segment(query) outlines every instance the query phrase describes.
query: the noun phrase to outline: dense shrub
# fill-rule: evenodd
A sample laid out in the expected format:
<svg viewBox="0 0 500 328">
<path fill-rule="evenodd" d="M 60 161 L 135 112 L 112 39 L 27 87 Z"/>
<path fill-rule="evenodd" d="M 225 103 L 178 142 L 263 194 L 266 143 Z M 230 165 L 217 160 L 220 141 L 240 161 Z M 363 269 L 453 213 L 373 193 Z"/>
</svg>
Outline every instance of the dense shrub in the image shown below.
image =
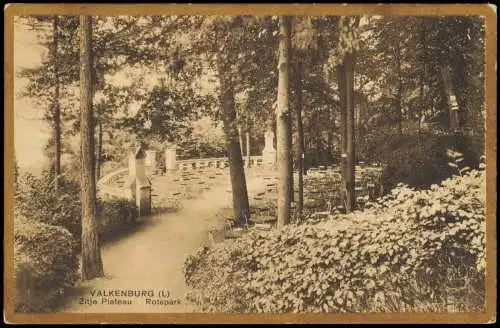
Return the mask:
<svg viewBox="0 0 500 328">
<path fill-rule="evenodd" d="M 16 217 L 16 221 L 14 225 L 14 235 L 15 239 L 14 250 L 15 305 L 15 310 L 22 312 L 45 312 L 54 308 L 66 288 L 73 286 L 76 280 L 78 266 L 77 257 L 73 247 L 74 240 L 69 232 L 63 228 L 49 225 L 20 217 Z"/>
<path fill-rule="evenodd" d="M 345 215 L 334 215 L 324 220 L 267 231 L 252 230 L 234 241 L 226 241 L 211 249 L 205 248 L 188 258 L 185 265 L 186 283 L 194 289 L 190 297 L 201 305 L 205 311 L 264 313 L 300 312 L 429 311 L 481 311 L 484 303 L 485 173 L 478 171 L 473 171 L 443 181 L 441 185 L 434 185 L 428 190 L 417 191 L 401 184 L 388 195 L 371 204 L 363 211 Z"/>
<path fill-rule="evenodd" d="M 461 152 L 465 155 L 463 164 L 475 169 L 479 164 L 479 157 L 484 151 L 484 137 L 480 136 L 464 134 L 440 134 L 427 132 L 418 134 L 408 134 L 384 133 L 367 135 L 360 141 L 357 151 L 359 159 L 369 162 L 380 162 L 386 167 L 384 189 L 389 190 L 401 182 L 416 188 L 426 188 L 451 176 L 456 172 L 448 166 L 449 159 L 446 155 L 446 150 L 451 148 Z"/>
<path fill-rule="evenodd" d="M 31 218 L 40 222 L 64 227 L 76 237 L 80 235 L 81 227 L 80 219 L 81 214 L 79 185 L 78 184 L 63 177 L 60 178 L 60 194 L 56 195 L 54 191 L 54 174 L 48 169 L 44 169 L 39 177 L 28 173 L 20 176 L 17 187 L 15 191 L 15 209 L 16 213 L 22 216 Z"/>
<path fill-rule="evenodd" d="M 138 215 L 136 205 L 125 199 L 112 199 L 114 200 L 99 201 L 98 231 L 100 235 L 104 240 L 110 237 L 122 234 L 131 229 Z"/>
<path fill-rule="evenodd" d="M 79 185 L 72 181 L 62 178 L 61 183 L 60 194 L 56 196 L 53 189 L 53 176 L 49 170 L 44 170 L 41 176 L 36 176 L 29 174 L 20 177 L 18 186 L 15 193 L 15 208 L 16 214 L 23 216 L 32 218 L 36 221 L 52 225 L 64 227 L 71 233 L 77 242 L 78 247 L 81 236 L 81 209 Z M 103 200 L 99 199 L 97 204 L 98 210 L 98 230 L 104 241 L 107 237 L 116 235 L 124 232 L 133 224 L 137 214 L 136 206 L 128 201 L 120 199 L 116 200 L 109 199 Z"/>
</svg>

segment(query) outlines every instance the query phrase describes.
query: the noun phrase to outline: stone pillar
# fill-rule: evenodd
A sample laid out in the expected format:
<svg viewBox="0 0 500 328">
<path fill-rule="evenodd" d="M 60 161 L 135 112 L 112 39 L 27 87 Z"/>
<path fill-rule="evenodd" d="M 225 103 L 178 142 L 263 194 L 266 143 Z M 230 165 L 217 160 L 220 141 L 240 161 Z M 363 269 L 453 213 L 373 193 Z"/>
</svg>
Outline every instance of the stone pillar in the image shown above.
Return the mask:
<svg viewBox="0 0 500 328">
<path fill-rule="evenodd" d="M 263 160 L 263 164 L 266 166 L 275 166 L 277 161 L 276 156 L 277 156 L 277 152 L 274 148 L 273 141 L 274 143 L 274 133 L 271 131 L 267 131 L 265 134 L 265 146 L 262 152 Z"/>
<path fill-rule="evenodd" d="M 149 215 L 151 212 L 151 186 L 147 178 L 143 180 L 141 179 L 136 179 L 136 192 L 135 197 L 136 201 L 136 205 L 138 209 L 138 215 L 141 216 Z"/>
<path fill-rule="evenodd" d="M 154 150 L 147 150 L 146 153 L 145 161 L 146 171 L 147 175 L 150 176 L 154 174 L 156 174 L 157 169 L 156 166 L 156 151 Z"/>
<path fill-rule="evenodd" d="M 145 164 L 146 152 L 140 147 L 130 154 L 129 161 L 129 177 L 126 183 L 127 189 L 127 197 L 133 201 L 135 198 L 135 203 L 138 209 L 138 216 L 150 215 L 151 211 L 151 184 L 146 175 L 146 168 Z"/>
<path fill-rule="evenodd" d="M 141 179 L 141 180 L 146 178 L 146 171 L 145 160 L 145 156 L 141 157 L 136 157 L 135 166 L 135 173 L 136 179 Z"/>
<path fill-rule="evenodd" d="M 176 145 L 168 145 L 165 150 L 165 160 L 166 172 L 176 170 L 176 165 L 177 167 L 176 160 Z"/>
<path fill-rule="evenodd" d="M 128 165 L 129 171 L 129 179 L 135 179 L 136 173 L 136 165 L 135 154 L 135 150 L 131 150 L 129 154 L 129 161 Z"/>
</svg>

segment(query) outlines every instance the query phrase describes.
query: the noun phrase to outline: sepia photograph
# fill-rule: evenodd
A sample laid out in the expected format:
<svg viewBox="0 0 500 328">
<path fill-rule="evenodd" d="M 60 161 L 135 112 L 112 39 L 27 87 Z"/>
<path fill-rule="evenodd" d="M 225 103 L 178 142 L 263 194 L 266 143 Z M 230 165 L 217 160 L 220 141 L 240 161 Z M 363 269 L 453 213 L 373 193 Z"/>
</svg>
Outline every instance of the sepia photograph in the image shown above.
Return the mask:
<svg viewBox="0 0 500 328">
<path fill-rule="evenodd" d="M 496 8 L 437 5 L 408 6 L 300 5 L 176 5 L 80 5 L 49 5 L 12 5 L 4 7 L 5 27 L 5 188 L 4 235 L 5 256 L 4 321 L 29 323 L 114 322 L 131 323 L 220 322 L 440 322 L 496 322 Z"/>
</svg>

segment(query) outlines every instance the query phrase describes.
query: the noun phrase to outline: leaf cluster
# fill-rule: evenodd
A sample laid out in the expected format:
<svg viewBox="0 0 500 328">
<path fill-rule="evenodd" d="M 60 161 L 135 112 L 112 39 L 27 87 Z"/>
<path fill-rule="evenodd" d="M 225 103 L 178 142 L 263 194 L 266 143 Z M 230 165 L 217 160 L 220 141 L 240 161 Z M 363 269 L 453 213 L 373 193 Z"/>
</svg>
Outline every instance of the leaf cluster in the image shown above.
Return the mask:
<svg viewBox="0 0 500 328">
<path fill-rule="evenodd" d="M 482 309 L 484 302 L 484 240 L 485 236 L 484 189 L 485 175 L 483 171 L 472 171 L 460 176 L 456 176 L 426 190 L 416 191 L 401 184 L 388 195 L 374 202 L 366 209 L 346 216 L 336 215 L 323 222 L 290 226 L 271 231 L 252 231 L 233 241 L 227 241 L 211 249 L 202 249 L 186 261 L 186 281 L 193 289 L 191 297 L 207 311 L 233 311 L 244 313 L 410 311 L 446 310 L 447 302 L 454 302 L 459 311 Z"/>
</svg>

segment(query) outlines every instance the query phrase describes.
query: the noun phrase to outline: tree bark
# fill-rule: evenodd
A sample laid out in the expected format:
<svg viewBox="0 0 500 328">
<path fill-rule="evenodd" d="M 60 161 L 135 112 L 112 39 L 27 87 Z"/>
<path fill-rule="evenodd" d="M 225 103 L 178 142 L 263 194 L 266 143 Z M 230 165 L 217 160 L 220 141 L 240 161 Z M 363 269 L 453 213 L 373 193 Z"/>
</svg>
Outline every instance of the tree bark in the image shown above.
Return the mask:
<svg viewBox="0 0 500 328">
<path fill-rule="evenodd" d="M 91 60 L 92 56 L 92 20 L 91 16 L 80 16 L 80 97 L 81 119 L 81 196 L 82 218 L 82 281 L 104 276 L 103 267 L 97 230 L 96 215 L 96 188 L 94 164 L 94 147 L 92 90 L 91 86 L 92 78 Z"/>
<path fill-rule="evenodd" d="M 328 155 L 328 159 L 329 163 L 333 163 L 333 133 L 334 133 L 333 129 L 328 129 L 327 134 L 327 139 Z M 330 125 L 334 125 L 334 122 L 332 118 L 333 116 L 333 110 L 331 106 L 330 106 L 328 110 L 328 124 Z"/>
<path fill-rule="evenodd" d="M 298 147 L 299 149 L 297 158 L 298 168 L 298 196 L 297 209 L 300 215 L 301 213 L 302 215 L 304 198 L 303 193 L 303 185 L 304 163 L 304 156 L 305 158 L 304 149 L 304 138 L 302 118 L 302 63 L 300 59 L 298 59 L 297 80 L 297 120 L 298 142 Z"/>
<path fill-rule="evenodd" d="M 361 90 L 355 94 L 355 98 L 354 105 L 356 109 L 355 113 L 356 124 L 357 140 L 361 141 L 364 136 L 365 132 L 364 127 L 364 122 L 366 115 L 368 104 L 366 97 Z M 356 105 L 357 102 L 357 107 Z"/>
<path fill-rule="evenodd" d="M 354 211 L 356 207 L 355 188 L 355 118 L 354 95 L 354 75 L 355 57 L 354 50 L 350 52 L 345 53 L 342 63 L 337 67 L 337 75 L 339 86 L 339 90 L 341 102 L 341 125 L 342 143 L 341 168 L 342 172 L 341 195 L 341 200 L 346 213 Z M 359 16 L 355 18 L 355 29 L 359 23 Z"/>
<path fill-rule="evenodd" d="M 403 124 L 402 101 L 402 91 L 401 60 L 401 47 L 399 37 L 399 31 L 396 31 L 397 35 L 396 40 L 395 50 L 396 52 L 395 56 L 395 60 L 397 76 L 397 84 L 396 105 L 396 109 L 398 117 L 398 127 L 401 134 L 403 133 Z"/>
<path fill-rule="evenodd" d="M 441 76 L 443 83 L 444 91 L 446 95 L 446 102 L 447 111 L 449 114 L 449 127 L 453 132 L 460 126 L 457 99 L 455 93 L 453 92 L 452 85 L 450 67 L 448 65 L 441 67 Z"/>
<path fill-rule="evenodd" d="M 288 140 L 288 148 L 290 152 L 290 165 L 289 176 L 290 186 L 289 190 L 290 196 L 290 202 L 294 202 L 294 192 L 295 188 L 294 185 L 293 164 L 293 138 L 292 125 L 293 119 L 292 114 L 293 114 L 291 110 L 289 110 L 289 124 L 288 135 L 289 133 Z M 290 63 L 290 58 L 289 61 Z"/>
<path fill-rule="evenodd" d="M 244 157 L 243 148 L 243 144 L 244 146 L 243 142 L 242 129 L 241 125 L 238 125 L 238 129 L 237 127 L 238 132 L 238 136 L 240 145 L 241 155 L 242 159 Z"/>
<path fill-rule="evenodd" d="M 346 212 L 348 213 L 354 211 L 356 206 L 355 191 L 355 122 L 354 93 L 353 95 L 354 87 L 354 66 L 355 62 L 354 54 L 350 53 L 345 57 L 346 97 L 346 121 L 347 125 L 346 129 L 347 139 L 346 151 L 347 155 L 346 166 L 346 172 L 345 176 L 346 180 L 345 184 L 346 190 Z"/>
<path fill-rule="evenodd" d="M 223 111 L 223 122 L 226 139 L 226 144 L 229 160 L 230 174 L 232 190 L 233 210 L 236 226 L 240 226 L 246 223 L 250 220 L 250 214 L 248 197 L 245 174 L 243 164 L 243 160 L 238 130 L 236 126 L 236 112 L 234 96 L 234 91 L 231 78 L 228 74 L 228 70 L 224 61 L 219 54 L 218 59 L 218 72 L 220 81 L 221 103 Z"/>
<path fill-rule="evenodd" d="M 420 59 L 422 67 L 420 69 L 419 102 L 418 132 L 420 133 L 422 128 L 422 123 L 425 111 L 424 112 L 425 101 L 425 97 L 424 93 L 425 89 L 425 81 L 427 69 L 426 61 L 427 55 L 426 27 L 425 21 L 422 20 L 420 24 L 421 24 L 420 41 L 422 45 L 422 50 L 420 54 Z"/>
<path fill-rule="evenodd" d="M 341 175 L 340 198 L 341 205 L 343 206 L 344 210 L 347 208 L 347 184 L 346 174 L 347 160 L 347 114 L 346 91 L 346 79 L 345 60 L 343 63 L 337 66 L 337 80 L 339 88 L 340 108 L 340 123 L 341 145 L 341 158 L 340 165 Z"/>
<path fill-rule="evenodd" d="M 55 83 L 53 103 L 54 117 L 55 148 L 55 164 L 54 169 L 55 177 L 54 186 L 56 195 L 58 195 L 60 190 L 60 186 L 61 164 L 61 122 L 60 101 L 59 103 L 60 95 L 60 84 L 59 80 L 58 59 L 58 33 L 59 17 L 54 15 L 53 24 L 53 66 Z"/>
<path fill-rule="evenodd" d="M 278 226 L 284 226 L 290 222 L 290 215 L 291 195 L 293 192 L 293 184 L 290 178 L 292 170 L 291 133 L 289 101 L 289 58 L 291 41 L 290 28 L 290 18 L 285 16 L 280 16 L 279 21 L 279 27 L 280 31 L 279 35 L 278 64 L 279 77 L 278 78 L 278 93 L 277 98 L 276 121 L 277 159 L 279 180 L 278 186 L 277 222 Z"/>
<path fill-rule="evenodd" d="M 100 178 L 100 173 L 102 161 L 102 157 L 103 139 L 103 130 L 101 113 L 102 112 L 98 111 L 97 121 L 98 129 L 97 147 L 96 170 L 96 180 L 97 182 Z"/>
<path fill-rule="evenodd" d="M 246 167 L 249 168 L 250 166 L 250 159 L 251 155 L 250 148 L 250 133 L 248 125 L 247 124 L 246 137 L 246 154 L 247 160 Z"/>
<path fill-rule="evenodd" d="M 96 177 L 96 181 L 98 181 L 100 177 L 100 173 L 102 161 L 102 156 L 103 130 L 103 126 L 102 122 L 104 114 L 104 109 L 102 105 L 95 110 L 95 120 L 98 129 L 97 134 L 97 143 L 95 167 Z M 98 58 L 93 57 L 91 74 L 92 80 L 91 87 L 92 99 L 94 99 L 97 88 L 101 84 L 99 83 L 105 79 L 103 75 L 98 76 L 97 68 L 97 64 L 96 59 Z"/>
<path fill-rule="evenodd" d="M 461 53 L 454 54 L 454 59 L 450 68 L 451 70 L 451 88 L 452 92 L 456 97 L 456 122 L 457 128 L 465 128 L 469 122 L 475 120 L 471 115 L 471 105 L 469 97 L 466 96 L 471 87 L 470 79 L 467 73 L 468 66 L 463 54 Z"/>
</svg>

